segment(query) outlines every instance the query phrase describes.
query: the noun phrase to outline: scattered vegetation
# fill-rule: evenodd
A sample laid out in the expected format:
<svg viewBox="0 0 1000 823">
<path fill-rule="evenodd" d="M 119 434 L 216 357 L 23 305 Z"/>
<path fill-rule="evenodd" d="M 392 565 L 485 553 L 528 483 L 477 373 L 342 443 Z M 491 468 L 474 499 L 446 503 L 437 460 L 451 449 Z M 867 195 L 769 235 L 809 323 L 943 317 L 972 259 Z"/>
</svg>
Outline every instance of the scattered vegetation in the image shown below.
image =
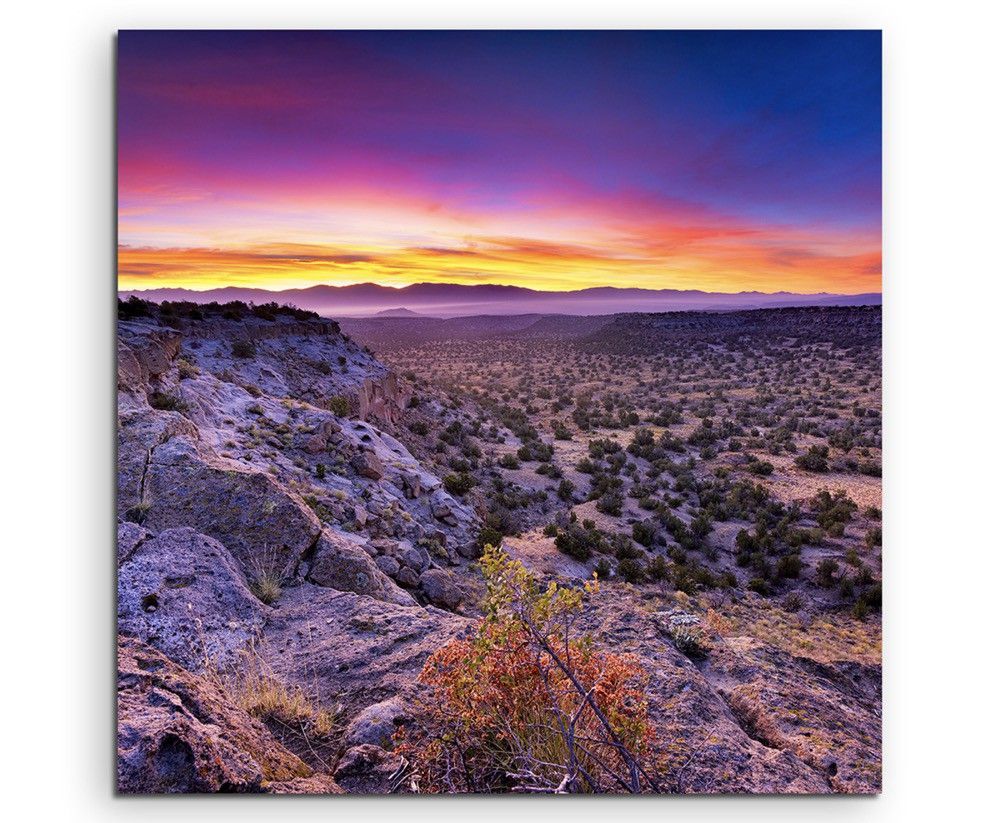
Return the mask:
<svg viewBox="0 0 1000 823">
<path fill-rule="evenodd" d="M 554 793 L 591 792 L 639 792 L 660 787 L 645 761 L 653 739 L 644 692 L 647 677 L 636 660 L 598 650 L 574 629 L 588 597 L 598 595 L 596 581 L 578 590 L 552 585 L 542 590 L 524 567 L 494 547 L 488 545 L 481 561 L 486 581 L 485 615 L 472 639 L 452 641 L 429 658 L 420 678 L 434 693 L 426 706 L 426 719 L 400 742 L 399 749 L 412 764 L 412 779 L 420 791 Z"/>
</svg>

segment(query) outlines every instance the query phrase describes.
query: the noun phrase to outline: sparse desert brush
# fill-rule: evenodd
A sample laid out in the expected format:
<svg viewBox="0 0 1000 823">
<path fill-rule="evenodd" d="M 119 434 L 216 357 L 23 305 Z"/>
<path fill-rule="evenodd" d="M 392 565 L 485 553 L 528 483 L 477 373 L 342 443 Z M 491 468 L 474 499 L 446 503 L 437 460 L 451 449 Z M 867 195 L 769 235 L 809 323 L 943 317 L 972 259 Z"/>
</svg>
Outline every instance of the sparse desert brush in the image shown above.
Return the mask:
<svg viewBox="0 0 1000 823">
<path fill-rule="evenodd" d="M 183 413 L 187 410 L 188 406 L 186 402 L 178 396 L 157 391 L 149 393 L 148 400 L 151 407 L 158 410 L 173 411 Z"/>
<path fill-rule="evenodd" d="M 350 410 L 350 403 L 347 397 L 340 396 L 334 396 L 328 399 L 328 407 L 331 412 L 340 417 L 344 417 L 348 415 Z"/>
<path fill-rule="evenodd" d="M 658 789 L 658 782 L 644 764 L 653 740 L 644 691 L 648 676 L 632 657 L 597 650 L 588 638 L 576 635 L 575 625 L 585 606 L 586 597 L 598 594 L 596 580 L 577 590 L 551 584 L 544 590 L 522 565 L 494 546 L 486 546 L 481 563 L 486 580 L 485 616 L 472 638 L 453 640 L 430 657 L 419 679 L 430 688 L 421 721 L 400 740 L 398 749 L 412 765 L 411 783 L 420 792 L 638 792 Z"/>
<path fill-rule="evenodd" d="M 177 361 L 178 372 L 180 379 L 191 379 L 200 375 L 201 371 L 198 366 L 183 358 L 179 358 Z"/>
<path fill-rule="evenodd" d="M 125 513 L 125 520 L 131 522 L 142 525 L 148 515 L 151 505 L 148 501 L 141 501 L 128 509 Z"/>
<path fill-rule="evenodd" d="M 257 352 L 255 341 L 247 339 L 248 340 L 237 340 L 233 341 L 231 349 L 233 357 L 243 359 L 250 359 L 256 356 Z"/>
<path fill-rule="evenodd" d="M 311 746 L 320 743 L 324 744 L 340 730 L 340 705 L 325 706 L 302 686 L 289 684 L 272 670 L 257 647 L 252 645 L 241 654 L 238 663 L 223 669 L 212 665 L 206 666 L 206 674 L 225 690 L 235 704 L 252 716 L 301 738 Z"/>
<path fill-rule="evenodd" d="M 446 490 L 451 494 L 457 496 L 463 496 L 471 490 L 476 484 L 476 480 L 469 474 L 465 472 L 451 473 L 443 477 L 443 483 Z"/>
<path fill-rule="evenodd" d="M 278 599 L 281 595 L 283 578 L 281 572 L 279 559 L 275 550 L 271 549 L 264 552 L 263 556 L 254 558 L 251 563 L 251 573 L 248 579 L 249 586 L 253 594 L 264 603 L 269 605 Z"/>
</svg>

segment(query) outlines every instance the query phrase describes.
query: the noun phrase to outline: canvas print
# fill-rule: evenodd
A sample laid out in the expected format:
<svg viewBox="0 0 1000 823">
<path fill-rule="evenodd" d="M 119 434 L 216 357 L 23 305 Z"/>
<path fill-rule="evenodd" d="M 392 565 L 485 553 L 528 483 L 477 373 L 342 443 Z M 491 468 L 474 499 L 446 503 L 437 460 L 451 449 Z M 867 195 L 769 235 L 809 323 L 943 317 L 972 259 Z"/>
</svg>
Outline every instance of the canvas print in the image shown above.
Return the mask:
<svg viewBox="0 0 1000 823">
<path fill-rule="evenodd" d="M 117 283 L 117 788 L 120 793 L 457 794 L 874 794 L 881 790 L 881 33 L 873 31 L 120 31 L 117 44 L 118 260 Z"/>
</svg>

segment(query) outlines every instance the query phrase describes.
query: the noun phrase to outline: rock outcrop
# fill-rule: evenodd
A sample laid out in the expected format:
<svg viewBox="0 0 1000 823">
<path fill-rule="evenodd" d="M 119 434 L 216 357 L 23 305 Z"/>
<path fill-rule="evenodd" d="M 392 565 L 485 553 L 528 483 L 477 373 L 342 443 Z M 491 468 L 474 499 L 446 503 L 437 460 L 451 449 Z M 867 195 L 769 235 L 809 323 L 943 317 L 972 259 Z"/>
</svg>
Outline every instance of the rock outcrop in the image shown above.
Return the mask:
<svg viewBox="0 0 1000 823">
<path fill-rule="evenodd" d="M 359 415 L 362 420 L 371 421 L 390 426 L 398 425 L 401 421 L 403 410 L 407 407 L 412 395 L 403 389 L 396 375 L 391 372 L 380 378 L 364 380 L 359 393 Z"/>
<path fill-rule="evenodd" d="M 414 605 L 412 597 L 400 590 L 365 551 L 348 539 L 329 530 L 324 530 L 319 539 L 307 576 L 308 580 L 321 586 L 366 595 L 400 605 Z"/>
<path fill-rule="evenodd" d="M 209 666 L 234 664 L 250 645 L 260 639 L 268 610 L 248 589 L 242 572 L 230 553 L 221 543 L 190 528 L 175 528 L 146 539 L 133 550 L 118 570 L 118 631 L 152 645 L 186 668 L 196 671 Z M 125 529 L 129 541 L 133 531 Z"/>
<path fill-rule="evenodd" d="M 342 790 L 331 777 L 316 774 L 307 764 L 279 744 L 264 725 L 230 702 L 225 692 L 211 680 L 192 674 L 160 653 L 134 639 L 122 637 L 118 646 L 118 792 L 129 794 L 213 792 L 285 792 L 307 790 L 311 792 L 338 793 Z"/>
</svg>

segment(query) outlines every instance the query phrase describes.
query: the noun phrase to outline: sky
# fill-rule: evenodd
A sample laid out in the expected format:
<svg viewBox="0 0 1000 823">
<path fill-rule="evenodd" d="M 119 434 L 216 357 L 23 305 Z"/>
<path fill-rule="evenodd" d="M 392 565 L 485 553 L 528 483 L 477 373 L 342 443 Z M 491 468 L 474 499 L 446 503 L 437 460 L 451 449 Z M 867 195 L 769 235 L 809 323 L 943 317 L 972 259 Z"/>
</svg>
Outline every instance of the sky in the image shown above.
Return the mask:
<svg viewBox="0 0 1000 823">
<path fill-rule="evenodd" d="M 881 291 L 881 37 L 879 32 L 415 32 L 266 32 L 122 31 L 118 39 L 118 288 L 252 286 L 273 289 L 372 282 L 397 287 L 419 282 L 492 283 L 559 291 L 597 286 L 692 289 L 855 293 Z"/>
</svg>

